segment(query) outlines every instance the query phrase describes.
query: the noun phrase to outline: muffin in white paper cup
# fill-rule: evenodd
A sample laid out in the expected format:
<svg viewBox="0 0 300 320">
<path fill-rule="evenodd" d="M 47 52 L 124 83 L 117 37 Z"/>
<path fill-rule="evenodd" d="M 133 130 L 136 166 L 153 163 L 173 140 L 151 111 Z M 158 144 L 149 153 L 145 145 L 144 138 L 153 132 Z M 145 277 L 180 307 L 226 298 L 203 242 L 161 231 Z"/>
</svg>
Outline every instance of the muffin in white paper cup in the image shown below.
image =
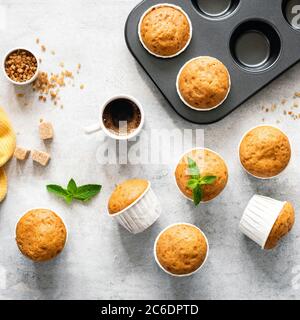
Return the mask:
<svg viewBox="0 0 300 320">
<path fill-rule="evenodd" d="M 154 56 L 160 58 L 172 58 L 177 56 L 186 50 L 190 43 L 192 38 L 192 24 L 190 19 L 186 12 L 180 7 L 176 5 L 167 3 L 161 3 L 150 7 L 148 10 L 147 9 L 140 19 L 138 27 L 138 34 L 140 42 L 147 51 Z"/>
<path fill-rule="evenodd" d="M 287 135 L 280 129 L 275 126 L 266 124 L 254 127 L 246 132 L 243 136 L 238 147 L 238 153 L 239 161 L 243 169 L 250 175 L 258 179 L 266 180 L 275 178 L 281 175 L 285 171 L 289 164 L 292 156 L 292 149 L 290 141 Z"/>
<path fill-rule="evenodd" d="M 231 78 L 227 67 L 220 61 L 214 57 L 206 56 L 198 56 L 186 62 L 179 71 L 176 80 L 176 87 L 179 97 L 186 106 L 197 111 L 210 111 L 222 105 L 227 98 L 231 90 Z"/>
<path fill-rule="evenodd" d="M 139 179 L 129 179 L 116 186 L 116 187 L 110 197 L 108 204 L 108 209 L 109 215 L 130 232 L 134 234 L 141 233 L 154 224 L 161 214 L 161 207 L 158 199 L 151 187 L 150 181 Z"/>
<path fill-rule="evenodd" d="M 51 260 L 57 257 L 65 248 L 68 238 L 68 233 L 67 228 L 62 218 L 57 213 L 50 209 L 46 208 L 34 208 L 27 211 L 23 215 L 18 221 L 15 228 L 17 246 L 23 255 L 35 262 L 43 262 Z"/>
<path fill-rule="evenodd" d="M 248 204 L 241 219 L 239 228 L 241 232 L 258 244 L 263 249 L 273 249 L 278 243 L 280 239 L 290 232 L 294 224 L 295 218 L 294 209 L 291 203 L 284 201 L 280 201 L 267 197 L 258 195 L 254 195 Z"/>
<path fill-rule="evenodd" d="M 211 201 L 217 197 L 222 193 L 226 186 L 228 181 L 228 168 L 224 159 L 216 152 L 210 149 L 206 148 L 197 147 L 189 150 L 184 153 L 180 158 L 176 167 L 174 171 L 175 183 L 178 189 L 183 196 L 188 200 L 193 201 L 193 191 L 187 187 L 187 183 L 190 178 L 188 170 L 188 157 L 195 161 L 199 169 L 201 177 L 208 176 L 215 176 L 216 180 L 213 184 L 207 185 L 203 185 L 202 188 L 203 195 L 201 203 L 206 203 Z"/>
<path fill-rule="evenodd" d="M 158 235 L 154 244 L 154 258 L 159 267 L 166 273 L 175 277 L 187 277 L 192 275 L 199 271 L 206 263 L 209 253 L 209 246 L 208 241 L 204 233 L 196 226 L 188 223 L 177 223 L 169 226 L 162 231 Z"/>
</svg>

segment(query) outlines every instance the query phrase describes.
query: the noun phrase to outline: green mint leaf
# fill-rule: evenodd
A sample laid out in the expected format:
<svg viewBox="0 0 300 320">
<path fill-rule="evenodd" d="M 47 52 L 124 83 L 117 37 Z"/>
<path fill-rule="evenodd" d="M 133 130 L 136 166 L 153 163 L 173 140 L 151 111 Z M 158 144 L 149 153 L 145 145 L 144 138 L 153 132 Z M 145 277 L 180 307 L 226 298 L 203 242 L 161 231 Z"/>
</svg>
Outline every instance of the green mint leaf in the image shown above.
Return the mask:
<svg viewBox="0 0 300 320">
<path fill-rule="evenodd" d="M 189 171 L 188 169 L 189 175 L 190 175 L 194 178 L 196 179 L 200 178 L 200 172 L 198 167 L 195 161 L 189 157 L 188 158 L 188 165 Z"/>
<path fill-rule="evenodd" d="M 193 200 L 195 205 L 198 206 L 200 203 L 202 199 L 202 194 L 203 196 L 202 190 L 199 184 L 194 190 L 193 188 Z"/>
<path fill-rule="evenodd" d="M 204 176 L 206 177 L 202 177 L 200 180 L 200 184 L 203 185 L 210 185 L 214 183 L 217 179 L 217 177 L 215 176 Z"/>
<path fill-rule="evenodd" d="M 59 197 L 64 199 L 67 204 L 71 204 L 74 199 L 85 202 L 88 201 L 100 192 L 102 187 L 101 185 L 95 185 L 91 184 L 78 187 L 77 187 L 76 183 L 73 178 L 68 182 L 67 190 L 62 187 L 58 185 L 48 185 L 46 186 L 48 191 L 58 196 Z"/>
<path fill-rule="evenodd" d="M 187 187 L 192 190 L 194 190 L 199 184 L 199 180 L 197 179 L 190 179 L 187 184 Z"/>
<path fill-rule="evenodd" d="M 72 195 L 68 195 L 64 197 L 65 202 L 69 205 L 71 204 L 73 200 L 73 196 Z"/>
<path fill-rule="evenodd" d="M 75 179 L 71 179 L 68 184 L 67 189 L 68 192 L 73 195 L 74 194 L 77 192 L 77 186 L 74 180 Z"/>
<path fill-rule="evenodd" d="M 78 187 L 76 193 L 73 195 L 74 199 L 85 202 L 88 201 L 95 196 L 101 191 L 102 186 L 100 185 L 88 184 L 90 185 L 86 185 Z"/>
<path fill-rule="evenodd" d="M 47 185 L 46 187 L 49 192 L 54 194 L 62 198 L 64 198 L 69 195 L 67 190 L 66 190 L 60 186 L 58 185 Z"/>
</svg>

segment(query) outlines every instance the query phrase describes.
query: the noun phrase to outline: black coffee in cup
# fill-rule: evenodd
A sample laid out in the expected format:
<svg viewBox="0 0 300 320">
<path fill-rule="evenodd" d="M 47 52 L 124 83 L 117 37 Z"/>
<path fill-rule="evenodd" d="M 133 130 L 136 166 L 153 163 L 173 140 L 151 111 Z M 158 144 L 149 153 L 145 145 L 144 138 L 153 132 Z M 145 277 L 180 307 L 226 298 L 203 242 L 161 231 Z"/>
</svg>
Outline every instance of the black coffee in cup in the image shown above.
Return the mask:
<svg viewBox="0 0 300 320">
<path fill-rule="evenodd" d="M 139 127 L 141 123 L 141 112 L 138 106 L 132 101 L 128 99 L 124 98 L 120 98 L 112 101 L 106 106 L 103 112 L 102 118 L 104 126 L 110 131 L 114 134 L 121 135 L 128 135 L 135 131 Z"/>
</svg>

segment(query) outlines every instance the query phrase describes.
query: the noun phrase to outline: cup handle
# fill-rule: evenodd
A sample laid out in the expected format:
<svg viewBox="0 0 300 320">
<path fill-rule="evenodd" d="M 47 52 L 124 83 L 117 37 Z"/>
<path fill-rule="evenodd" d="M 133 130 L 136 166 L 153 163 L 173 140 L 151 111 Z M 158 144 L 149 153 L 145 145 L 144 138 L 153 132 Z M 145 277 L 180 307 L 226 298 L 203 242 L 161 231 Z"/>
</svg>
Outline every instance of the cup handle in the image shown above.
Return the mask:
<svg viewBox="0 0 300 320">
<path fill-rule="evenodd" d="M 86 134 L 91 134 L 101 130 L 101 126 L 100 123 L 96 123 L 98 124 L 89 125 L 91 126 L 84 127 L 84 130 Z"/>
</svg>

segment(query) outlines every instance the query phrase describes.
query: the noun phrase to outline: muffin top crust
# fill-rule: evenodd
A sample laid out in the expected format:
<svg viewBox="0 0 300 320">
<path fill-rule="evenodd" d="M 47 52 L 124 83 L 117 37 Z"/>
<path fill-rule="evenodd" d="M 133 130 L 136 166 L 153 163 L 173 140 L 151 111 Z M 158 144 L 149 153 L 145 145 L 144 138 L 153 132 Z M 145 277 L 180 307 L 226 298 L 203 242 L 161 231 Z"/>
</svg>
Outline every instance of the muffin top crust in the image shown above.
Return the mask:
<svg viewBox="0 0 300 320">
<path fill-rule="evenodd" d="M 140 22 L 140 31 L 139 29 L 141 41 L 150 52 L 156 55 L 166 57 L 175 55 L 185 48 L 190 40 L 191 36 L 191 29 L 190 24 L 185 14 L 177 7 L 166 5 L 161 5 L 159 6 L 155 6 L 147 12 Z"/>
<path fill-rule="evenodd" d="M 206 240 L 202 233 L 195 226 L 183 224 L 179 224 L 170 227 L 163 232 L 159 237 L 156 244 L 156 255 L 159 262 L 164 269 L 169 272 L 176 275 L 182 275 L 189 274 L 197 270 L 204 262 L 207 254 L 208 248 Z"/>
<path fill-rule="evenodd" d="M 129 206 L 142 196 L 148 188 L 149 184 L 148 180 L 138 179 L 129 179 L 116 186 L 115 190 L 113 192 L 110 197 L 108 204 L 108 210 L 110 214 L 114 214 L 119 212 L 123 210 Z"/>
<path fill-rule="evenodd" d="M 34 261 L 47 261 L 57 256 L 63 249 L 65 245 L 67 234 L 66 228 L 61 218 L 51 210 L 45 209 L 35 209 L 26 213 L 18 222 L 16 230 L 16 242 L 21 252 L 26 256 Z"/>
<path fill-rule="evenodd" d="M 215 58 L 209 57 L 198 57 L 187 62 L 180 72 L 177 81 L 177 86 L 182 100 L 191 107 L 201 110 L 206 110 L 214 108 L 223 102 L 227 96 L 230 89 L 230 77 L 227 69 L 222 62 Z"/>
<path fill-rule="evenodd" d="M 295 214 L 294 209 L 291 203 L 287 202 L 284 206 L 279 215 L 271 231 L 267 240 L 264 248 L 268 250 L 275 248 L 280 240 L 282 238 L 290 232 L 294 224 L 295 220 Z"/>
<path fill-rule="evenodd" d="M 253 175 L 262 178 L 269 178 L 277 175 L 283 171 L 287 166 L 291 157 L 291 146 L 288 137 L 280 130 L 271 126 L 259 126 L 249 131 L 244 137 L 240 145 L 239 152 L 241 162 L 244 168 Z"/>
<path fill-rule="evenodd" d="M 191 177 L 188 171 L 188 157 L 195 161 L 200 171 L 200 177 L 209 176 L 216 176 L 217 178 L 213 184 L 207 185 L 202 185 L 203 196 L 202 201 L 206 202 L 211 200 L 220 194 L 227 185 L 228 177 L 228 170 L 225 162 L 219 155 L 212 151 L 207 149 L 194 149 L 183 156 L 176 168 L 175 172 L 175 176 L 177 184 L 182 193 L 189 198 L 193 200 L 193 193 L 191 189 L 187 185 L 188 181 Z"/>
</svg>

